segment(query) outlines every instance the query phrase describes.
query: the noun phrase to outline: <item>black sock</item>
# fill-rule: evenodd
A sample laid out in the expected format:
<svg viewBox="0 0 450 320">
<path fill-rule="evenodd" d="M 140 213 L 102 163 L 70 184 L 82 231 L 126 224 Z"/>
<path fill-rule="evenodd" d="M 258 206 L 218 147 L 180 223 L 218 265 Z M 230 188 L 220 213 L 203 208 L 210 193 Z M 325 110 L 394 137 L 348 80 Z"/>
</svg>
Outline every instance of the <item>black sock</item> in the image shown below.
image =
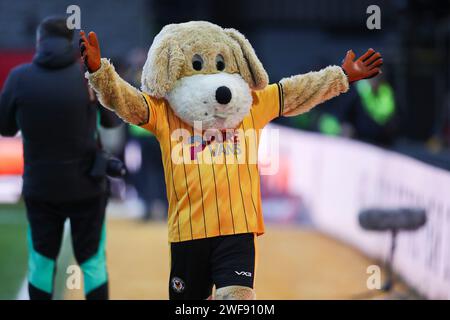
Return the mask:
<svg viewBox="0 0 450 320">
<path fill-rule="evenodd" d="M 52 298 L 52 294 L 39 289 L 31 284 L 32 283 L 28 283 L 28 288 L 30 300 L 51 300 Z"/>
<path fill-rule="evenodd" d="M 108 300 L 109 298 L 109 293 L 108 282 L 105 282 L 104 284 L 98 287 L 90 292 L 86 294 L 86 300 Z"/>
</svg>

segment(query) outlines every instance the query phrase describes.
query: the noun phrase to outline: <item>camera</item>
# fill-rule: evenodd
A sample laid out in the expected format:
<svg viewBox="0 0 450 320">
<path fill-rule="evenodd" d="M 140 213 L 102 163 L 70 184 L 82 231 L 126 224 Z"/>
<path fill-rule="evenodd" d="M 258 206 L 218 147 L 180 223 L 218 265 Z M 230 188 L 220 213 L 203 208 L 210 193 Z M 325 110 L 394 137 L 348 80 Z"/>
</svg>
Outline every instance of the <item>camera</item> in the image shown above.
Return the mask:
<svg viewBox="0 0 450 320">
<path fill-rule="evenodd" d="M 100 150 L 96 152 L 94 161 L 92 167 L 90 171 L 90 176 L 97 178 L 102 178 L 108 176 L 114 178 L 120 178 L 126 176 L 127 170 L 125 164 L 119 159 L 113 156 L 104 150 Z"/>
</svg>

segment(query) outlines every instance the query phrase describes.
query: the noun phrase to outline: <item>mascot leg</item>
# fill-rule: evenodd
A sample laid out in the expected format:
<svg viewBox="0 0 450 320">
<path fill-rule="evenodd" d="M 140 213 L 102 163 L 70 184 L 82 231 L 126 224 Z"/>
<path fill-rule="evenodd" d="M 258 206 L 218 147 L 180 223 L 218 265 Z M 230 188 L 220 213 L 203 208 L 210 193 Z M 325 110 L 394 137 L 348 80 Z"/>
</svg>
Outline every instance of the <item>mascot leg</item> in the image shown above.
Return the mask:
<svg viewBox="0 0 450 320">
<path fill-rule="evenodd" d="M 228 286 L 216 290 L 215 296 L 215 300 L 254 300 L 256 299 L 256 295 L 254 289 L 250 288 L 251 287 L 237 286 Z"/>
</svg>

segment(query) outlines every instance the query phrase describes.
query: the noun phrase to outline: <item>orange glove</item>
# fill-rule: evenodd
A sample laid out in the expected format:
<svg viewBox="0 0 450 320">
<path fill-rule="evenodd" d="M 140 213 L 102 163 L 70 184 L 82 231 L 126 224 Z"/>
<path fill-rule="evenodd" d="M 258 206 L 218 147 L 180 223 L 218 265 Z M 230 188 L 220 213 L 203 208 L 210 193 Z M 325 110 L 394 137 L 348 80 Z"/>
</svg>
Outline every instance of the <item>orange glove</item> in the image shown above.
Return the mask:
<svg viewBox="0 0 450 320">
<path fill-rule="evenodd" d="M 372 78 L 381 73 L 380 67 L 382 66 L 383 60 L 380 53 L 374 51 L 371 47 L 367 52 L 355 61 L 355 53 L 351 50 L 348 51 L 343 61 L 342 68 L 346 74 L 348 78 L 349 84 L 359 80 L 364 79 Z"/>
<path fill-rule="evenodd" d="M 80 35 L 79 46 L 83 62 L 90 73 L 97 71 L 101 66 L 101 58 L 100 49 L 96 34 L 94 32 L 90 32 L 87 39 L 85 35 L 84 31 L 80 31 Z"/>
</svg>

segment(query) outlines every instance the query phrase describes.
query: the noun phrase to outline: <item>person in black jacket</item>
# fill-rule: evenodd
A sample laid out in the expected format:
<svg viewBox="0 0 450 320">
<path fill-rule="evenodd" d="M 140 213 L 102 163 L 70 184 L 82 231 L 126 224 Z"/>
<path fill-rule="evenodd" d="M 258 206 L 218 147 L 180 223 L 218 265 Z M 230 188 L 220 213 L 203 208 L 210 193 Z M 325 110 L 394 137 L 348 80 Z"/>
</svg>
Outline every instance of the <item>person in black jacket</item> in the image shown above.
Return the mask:
<svg viewBox="0 0 450 320">
<path fill-rule="evenodd" d="M 39 26 L 37 32 L 37 51 L 31 63 L 18 66 L 10 72 L 0 98 L 0 134 L 6 136 L 15 136 L 20 129 L 23 140 L 24 157 L 23 194 L 30 226 L 29 233 L 29 293 L 31 299 L 51 299 L 53 291 L 56 262 L 61 243 L 65 220 L 69 218 L 75 256 L 84 274 L 84 289 L 87 299 L 108 299 L 108 280 L 105 257 L 105 210 L 108 194 L 108 185 L 106 177 L 94 178 L 89 175 L 96 154 L 99 148 L 99 138 L 97 134 L 97 113 L 101 112 L 100 121 L 103 126 L 112 127 L 120 123 L 113 114 L 103 108 L 98 108 L 93 94 L 90 93 L 73 45 L 74 31 L 68 29 L 64 18 L 51 17 L 44 20 Z"/>
</svg>

